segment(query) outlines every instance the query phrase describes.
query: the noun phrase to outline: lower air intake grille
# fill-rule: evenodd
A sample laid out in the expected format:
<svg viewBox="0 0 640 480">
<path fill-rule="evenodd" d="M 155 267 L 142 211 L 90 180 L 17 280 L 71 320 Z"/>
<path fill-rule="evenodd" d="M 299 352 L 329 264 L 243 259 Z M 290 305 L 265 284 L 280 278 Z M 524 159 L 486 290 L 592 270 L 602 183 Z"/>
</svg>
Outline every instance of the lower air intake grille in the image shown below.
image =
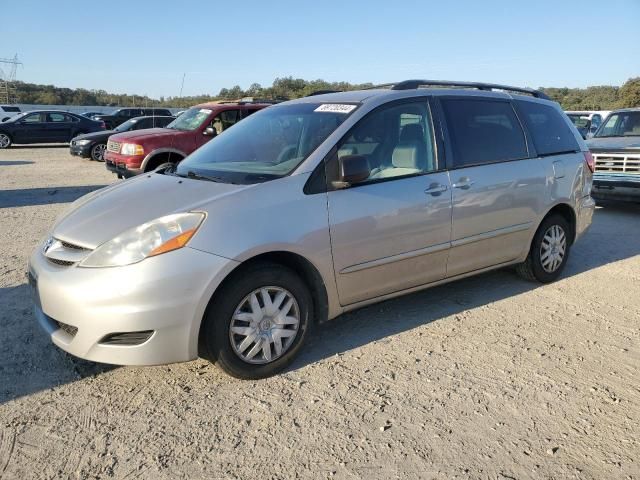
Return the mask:
<svg viewBox="0 0 640 480">
<path fill-rule="evenodd" d="M 132 346 L 141 344 L 145 342 L 153 335 L 154 331 L 152 330 L 148 330 L 146 331 L 119 333 L 112 333 L 102 338 L 99 343 L 105 345 L 109 345 Z"/>
<path fill-rule="evenodd" d="M 78 330 L 77 327 L 76 327 L 57 321 L 54 320 L 55 324 L 59 327 L 58 328 L 62 330 L 68 334 L 73 337 L 75 336 Z"/>
</svg>

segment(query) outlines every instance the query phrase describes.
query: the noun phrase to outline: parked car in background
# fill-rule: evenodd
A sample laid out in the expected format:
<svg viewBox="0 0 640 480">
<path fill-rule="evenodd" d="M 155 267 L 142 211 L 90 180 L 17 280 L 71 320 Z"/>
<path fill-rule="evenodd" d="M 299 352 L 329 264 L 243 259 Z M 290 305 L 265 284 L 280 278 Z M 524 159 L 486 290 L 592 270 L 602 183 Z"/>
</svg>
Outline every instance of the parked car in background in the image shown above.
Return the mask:
<svg viewBox="0 0 640 480">
<path fill-rule="evenodd" d="M 88 118 L 93 119 L 94 116 L 103 115 L 105 114 L 101 112 L 82 112 L 81 115 Z"/>
<path fill-rule="evenodd" d="M 163 108 L 120 108 L 109 114 L 99 114 L 92 117 L 96 120 L 104 121 L 107 129 L 112 129 L 132 118 L 143 116 L 172 116 L 171 112 L 167 109 Z"/>
<path fill-rule="evenodd" d="M 599 200 L 616 200 L 640 202 L 640 108 L 614 110 L 587 143 L 593 155 L 595 163 L 595 169 L 592 196 Z"/>
<path fill-rule="evenodd" d="M 257 111 L 271 105 L 264 103 L 229 103 L 206 103 L 191 108 L 181 115 L 164 129 L 153 129 L 140 132 L 134 131 L 115 134 L 109 138 L 105 155 L 106 167 L 120 178 L 125 178 L 153 170 L 165 163 L 177 163 L 195 150 L 239 121 Z"/>
<path fill-rule="evenodd" d="M 610 112 L 608 111 L 565 111 L 567 115 L 578 130 L 583 138 L 586 139 L 593 135 L 602 123 L 603 121 Z"/>
<path fill-rule="evenodd" d="M 81 115 L 60 111 L 50 111 L 31 111 L 22 113 L 0 124 L 0 149 L 9 147 L 13 144 L 58 143 L 67 143 L 73 138 L 81 134 L 100 131 L 105 129 L 105 123 L 85 118 Z"/>
<path fill-rule="evenodd" d="M 106 149 L 108 139 L 112 134 L 131 131 L 135 131 L 153 128 L 164 128 L 176 118 L 172 116 L 150 116 L 148 117 L 138 117 L 124 122 L 114 129 L 80 135 L 72 139 L 70 146 L 70 154 L 99 161 L 104 161 L 103 155 Z"/>
<path fill-rule="evenodd" d="M 574 244 L 590 225 L 595 204 L 590 196 L 592 176 L 591 156 L 584 141 L 554 101 L 537 91 L 497 85 L 412 80 L 381 88 L 307 97 L 267 108 L 232 127 L 176 165 L 88 194 L 69 208 L 35 249 L 30 259 L 29 278 L 34 297 L 36 318 L 57 346 L 72 354 L 93 361 L 121 364 L 157 364 L 193 360 L 200 353 L 239 378 L 262 378 L 283 370 L 301 352 L 314 324 L 369 304 L 512 264 L 525 279 L 547 283 L 559 278 Z M 200 124 L 197 113 L 182 115 Z"/>
<path fill-rule="evenodd" d="M 12 105 L 0 105 L 0 122 L 3 122 L 9 119 L 22 111 L 20 109 L 18 106 Z"/>
</svg>

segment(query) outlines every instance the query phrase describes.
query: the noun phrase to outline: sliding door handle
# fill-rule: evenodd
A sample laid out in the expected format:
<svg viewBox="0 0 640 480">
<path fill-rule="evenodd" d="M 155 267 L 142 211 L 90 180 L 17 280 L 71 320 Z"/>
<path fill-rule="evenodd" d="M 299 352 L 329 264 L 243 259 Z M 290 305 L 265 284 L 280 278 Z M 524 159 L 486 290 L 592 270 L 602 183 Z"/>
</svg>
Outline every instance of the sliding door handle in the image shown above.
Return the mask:
<svg viewBox="0 0 640 480">
<path fill-rule="evenodd" d="M 452 187 L 455 188 L 466 190 L 470 189 L 471 187 L 475 182 L 470 179 L 471 178 L 465 177 L 461 177 L 459 181 L 453 184 Z"/>
</svg>

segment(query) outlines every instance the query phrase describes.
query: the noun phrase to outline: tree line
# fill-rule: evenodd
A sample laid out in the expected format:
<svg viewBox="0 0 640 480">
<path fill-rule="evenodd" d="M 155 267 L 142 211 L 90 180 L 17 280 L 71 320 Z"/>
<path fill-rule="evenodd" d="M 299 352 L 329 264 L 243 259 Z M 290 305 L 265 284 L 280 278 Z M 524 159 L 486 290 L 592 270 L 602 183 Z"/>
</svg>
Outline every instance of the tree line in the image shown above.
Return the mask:
<svg viewBox="0 0 640 480">
<path fill-rule="evenodd" d="M 222 88 L 217 95 L 204 94 L 195 96 L 151 98 L 145 95 L 115 94 L 100 90 L 74 89 L 20 82 L 16 82 L 18 103 L 29 104 L 56 105 L 130 106 L 160 106 L 184 108 L 200 103 L 221 100 L 234 100 L 246 97 L 269 99 L 290 99 L 302 97 L 321 90 L 353 90 L 374 86 L 370 83 L 354 84 L 347 82 L 329 82 L 319 79 L 310 81 L 299 78 L 285 77 L 275 79 L 271 86 L 264 87 L 257 83 L 251 84 L 246 90 L 237 85 L 230 88 Z M 607 110 L 626 107 L 640 107 L 640 76 L 630 79 L 621 86 L 593 86 L 585 88 L 568 88 L 546 87 L 541 88 L 549 97 L 558 102 L 566 110 Z"/>
</svg>

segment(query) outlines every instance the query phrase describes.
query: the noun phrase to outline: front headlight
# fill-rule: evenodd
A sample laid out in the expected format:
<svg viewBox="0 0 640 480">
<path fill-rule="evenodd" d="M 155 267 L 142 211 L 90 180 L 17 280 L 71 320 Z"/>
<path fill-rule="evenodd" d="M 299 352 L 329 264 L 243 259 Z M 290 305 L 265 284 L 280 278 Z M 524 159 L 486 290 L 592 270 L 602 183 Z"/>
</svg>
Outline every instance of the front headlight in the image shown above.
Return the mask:
<svg viewBox="0 0 640 480">
<path fill-rule="evenodd" d="M 80 267 L 104 267 L 123 266 L 139 262 L 146 258 L 175 250 L 184 247 L 197 231 L 205 217 L 205 213 L 191 212 L 165 216 L 126 231 L 113 239 L 101 245 L 80 263 Z"/>
<path fill-rule="evenodd" d="M 76 145 L 80 145 L 83 146 L 88 144 L 91 143 L 91 140 L 85 139 L 81 139 L 83 140 L 76 140 L 75 143 Z"/>
<path fill-rule="evenodd" d="M 125 143 L 123 144 L 122 144 L 120 153 L 124 155 L 144 155 L 144 150 L 142 146 L 137 144 Z"/>
</svg>

